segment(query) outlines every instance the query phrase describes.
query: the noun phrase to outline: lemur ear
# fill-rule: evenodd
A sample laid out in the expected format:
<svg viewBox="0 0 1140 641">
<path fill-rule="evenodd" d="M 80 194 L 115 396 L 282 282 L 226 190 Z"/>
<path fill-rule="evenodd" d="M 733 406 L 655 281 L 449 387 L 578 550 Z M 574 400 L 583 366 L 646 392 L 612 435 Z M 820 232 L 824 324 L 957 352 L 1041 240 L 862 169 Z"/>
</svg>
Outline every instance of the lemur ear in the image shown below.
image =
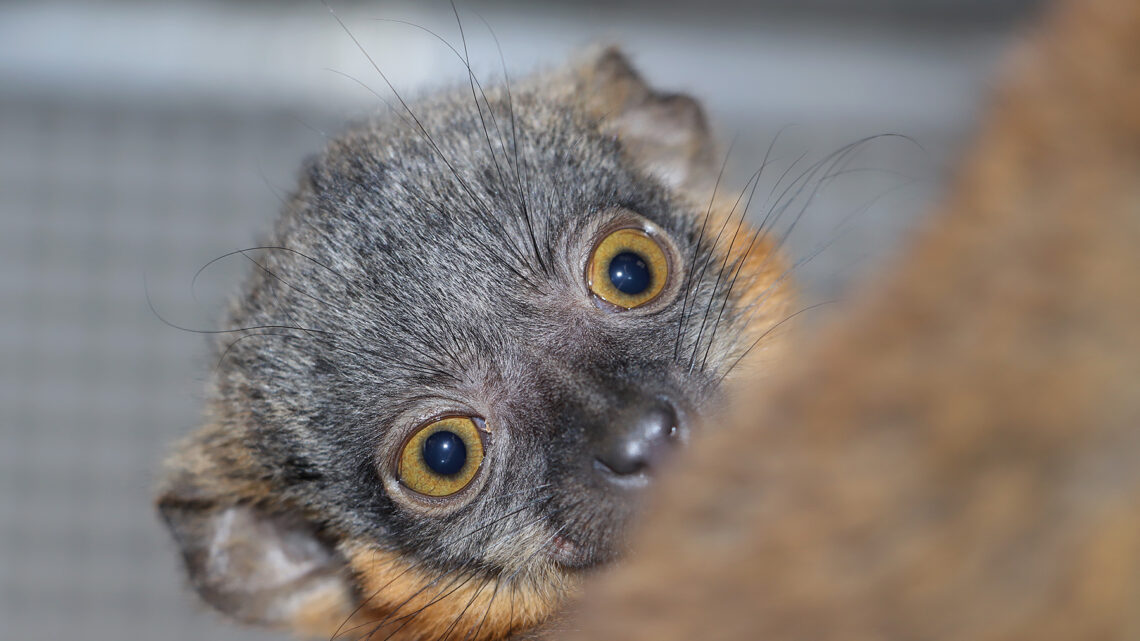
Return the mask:
<svg viewBox="0 0 1140 641">
<path fill-rule="evenodd" d="M 689 95 L 656 91 L 649 87 L 623 54 L 614 46 L 592 53 L 578 69 L 578 79 L 589 110 L 602 119 L 606 126 L 615 133 L 629 153 L 653 175 L 670 187 L 693 191 L 710 188 L 715 174 L 715 147 L 702 106 Z"/>
<path fill-rule="evenodd" d="M 208 604 L 241 621 L 289 629 L 304 636 L 327 635 L 352 614 L 352 594 L 346 563 L 312 525 L 298 515 L 265 504 L 266 497 L 259 503 L 244 495 L 250 487 L 237 483 L 227 489 L 226 477 L 203 473 L 203 466 L 189 462 L 195 458 L 192 445 L 175 460 L 175 466 L 158 501 L 158 509 L 180 548 L 191 583 Z M 217 468 L 207 464 L 204 469 Z"/>
</svg>

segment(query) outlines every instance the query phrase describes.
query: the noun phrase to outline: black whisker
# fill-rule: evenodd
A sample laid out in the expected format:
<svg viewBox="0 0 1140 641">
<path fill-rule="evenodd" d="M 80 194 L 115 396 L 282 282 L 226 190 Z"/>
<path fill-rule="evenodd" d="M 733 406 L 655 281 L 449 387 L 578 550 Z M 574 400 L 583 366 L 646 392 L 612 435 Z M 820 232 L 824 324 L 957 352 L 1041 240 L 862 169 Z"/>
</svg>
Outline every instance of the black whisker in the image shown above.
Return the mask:
<svg viewBox="0 0 1140 641">
<path fill-rule="evenodd" d="M 500 592 L 501 587 L 503 583 L 499 578 L 496 578 L 494 589 L 483 614 L 477 626 L 472 627 L 464 638 L 464 641 L 471 639 L 477 639 L 479 633 L 483 627 L 493 607 L 495 600 Z"/>
<path fill-rule="evenodd" d="M 738 220 L 728 247 L 724 252 L 724 257 L 703 315 L 695 342 L 688 369 L 690 374 L 693 370 L 696 357 L 712 306 L 716 299 L 717 293 L 737 239 L 760 181 L 759 180 L 764 168 L 763 166 L 753 174 L 749 182 L 744 185 L 747 192 L 749 183 L 753 184 L 747 200 Z M 726 217 L 725 226 L 729 223 L 740 201 L 739 196 L 728 217 Z"/>
<path fill-rule="evenodd" d="M 686 315 L 689 297 L 689 287 L 695 287 L 693 279 L 700 250 L 704 237 L 706 227 L 711 215 L 716 199 L 717 194 L 730 157 L 736 141 L 734 139 L 727 149 L 715 182 L 706 212 L 702 220 L 697 239 L 693 246 L 693 254 L 690 259 L 689 271 L 682 284 L 683 290 L 683 299 L 674 352 L 674 362 L 678 358 L 686 324 Z"/>
<path fill-rule="evenodd" d="M 196 283 L 204 271 L 216 263 L 226 258 L 239 254 L 252 251 L 269 250 L 290 252 L 326 270 L 346 283 L 351 284 L 351 282 L 338 272 L 327 265 L 304 253 L 288 247 L 280 246 L 256 246 L 230 251 L 209 261 L 197 270 L 191 280 L 191 290 L 193 294 Z"/>
<path fill-rule="evenodd" d="M 474 592 L 468 602 L 441 635 L 435 641 L 445 641 L 467 612 L 478 597 L 490 582 L 485 579 Z"/>
<path fill-rule="evenodd" d="M 463 47 L 463 63 L 467 69 L 473 97 L 487 143 L 488 150 L 491 155 L 498 173 L 500 182 L 504 187 L 508 186 L 500 168 L 497 156 L 491 143 L 487 127 L 483 117 L 478 98 L 475 94 L 476 84 L 495 128 L 505 158 L 507 146 L 493 108 L 471 67 L 467 42 L 462 22 L 455 4 L 452 0 L 451 5 L 459 29 Z M 521 214 L 534 250 L 534 259 L 544 273 L 550 273 L 543 258 L 542 252 L 538 250 L 537 241 L 524 199 L 520 199 Z M 517 163 L 515 168 L 516 186 L 521 189 L 518 179 Z M 512 109 L 512 124 L 513 122 L 513 107 Z M 507 163 L 510 168 L 509 158 Z"/>
<path fill-rule="evenodd" d="M 399 621 L 403 622 L 393 630 L 385 637 L 384 641 L 391 639 L 414 620 L 417 616 L 432 606 L 443 601 L 449 597 L 476 577 L 472 574 L 460 574 L 438 592 L 424 605 L 412 612 L 395 618 L 388 617 L 378 626 L 377 631 L 385 625 Z M 465 564 L 461 570 L 465 571 L 469 568 L 469 564 Z M 423 592 L 422 588 L 413 597 Z"/>
<path fill-rule="evenodd" d="M 364 627 L 371 627 L 370 632 L 364 637 L 370 639 L 385 626 L 395 620 L 405 619 L 408 615 L 404 615 L 397 619 L 393 618 L 396 613 L 422 593 L 444 579 L 463 570 L 467 566 L 465 565 L 439 575 L 421 587 L 396 606 L 392 611 L 378 621 L 373 621 L 361 624 L 344 631 L 351 632 Z M 406 621 L 395 631 L 397 631 L 406 625 Z M 451 585 L 450 582 L 441 592 Z M 416 613 L 422 612 L 422 607 Z"/>
<path fill-rule="evenodd" d="M 463 539 L 475 533 L 520 513 L 533 506 L 544 501 L 550 500 L 554 495 L 547 495 L 534 498 L 514 509 L 489 521 L 480 524 L 473 528 L 453 537 L 455 539 Z"/>
<path fill-rule="evenodd" d="M 508 110 L 511 128 L 511 142 L 514 159 L 514 168 L 517 187 L 520 198 L 520 206 L 535 255 L 540 262 L 540 267 L 547 271 L 549 266 L 542 260 L 543 252 L 539 250 L 537 239 L 530 213 L 527 198 L 529 186 L 529 176 L 525 166 L 520 164 L 518 149 L 518 141 L 519 131 L 517 127 L 511 83 L 500 41 L 488 21 L 476 12 L 476 16 L 483 22 L 494 41 L 499 57 L 504 79 Z M 550 273 L 554 273 L 551 267 Z"/>
<path fill-rule="evenodd" d="M 306 328 L 280 324 L 269 324 L 255 325 L 238 328 L 223 330 L 211 330 L 197 329 L 181 326 L 167 319 L 158 312 L 153 303 L 144 274 L 144 295 L 149 309 L 156 318 L 161 322 L 171 328 L 192 333 L 209 335 L 213 335 L 244 332 L 253 330 L 268 329 L 287 329 L 302 330 Z M 332 333 L 321 330 L 309 328 L 308 331 L 320 333 Z"/>
<path fill-rule="evenodd" d="M 405 569 L 392 578 L 386 583 L 376 590 L 368 597 L 362 600 L 358 606 L 349 614 L 336 630 L 330 638 L 330 641 L 334 640 L 341 634 L 342 630 L 347 633 L 363 626 L 357 626 L 345 631 L 344 626 L 382 592 L 394 582 L 416 567 L 414 564 L 409 564 Z M 375 549 L 372 554 L 375 556 Z"/>
<path fill-rule="evenodd" d="M 823 301 L 803 308 L 787 316 L 768 329 L 751 344 L 722 374 L 717 382 L 718 386 L 746 356 L 765 338 L 779 327 L 804 313 L 829 305 L 833 304 L 837 301 Z"/>
<path fill-rule="evenodd" d="M 760 229 L 755 229 L 751 235 L 748 245 L 737 261 L 732 271 L 732 278 L 722 298 L 720 307 L 706 346 L 705 352 L 702 358 L 700 369 L 705 370 L 709 354 L 713 345 L 726 308 L 739 277 L 761 233 Z M 760 271 L 771 255 L 770 252 L 758 268 Z"/>
<path fill-rule="evenodd" d="M 466 180 L 462 177 L 453 163 L 447 157 L 410 106 L 396 89 L 390 80 L 352 32 L 326 0 L 321 0 L 334 19 L 381 78 L 391 91 L 403 109 L 413 121 L 417 130 L 440 160 L 448 169 L 457 182 L 470 199 L 476 211 L 483 215 L 488 222 L 492 222 L 496 219 L 490 215 L 491 208 L 479 197 Z M 525 264 L 521 257 L 514 251 L 513 245 L 507 244 L 516 259 Z M 504 231 L 499 227 L 500 234 Z"/>
</svg>

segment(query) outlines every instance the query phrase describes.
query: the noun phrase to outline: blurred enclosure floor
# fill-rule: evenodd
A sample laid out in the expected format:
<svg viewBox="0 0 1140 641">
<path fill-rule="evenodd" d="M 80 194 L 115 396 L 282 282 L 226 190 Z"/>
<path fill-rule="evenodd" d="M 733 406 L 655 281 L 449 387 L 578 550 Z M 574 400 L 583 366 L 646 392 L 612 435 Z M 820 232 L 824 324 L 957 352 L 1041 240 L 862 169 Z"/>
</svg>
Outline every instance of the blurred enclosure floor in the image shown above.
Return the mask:
<svg viewBox="0 0 1140 641">
<path fill-rule="evenodd" d="M 195 426 L 210 361 L 205 337 L 169 328 L 148 307 L 146 292 L 162 317 L 191 328 L 215 328 L 221 303 L 248 268 L 240 259 L 220 262 L 192 289 L 189 281 L 200 266 L 229 251 L 258 244 L 302 160 L 347 120 L 375 110 L 377 99 L 350 77 L 379 90 L 383 83 L 322 5 L 312 2 L 0 3 L 0 639 L 277 639 L 226 624 L 196 604 L 183 582 L 173 548 L 149 505 L 156 469 L 172 441 Z M 738 190 L 782 129 L 781 155 L 814 159 L 864 136 L 898 132 L 920 143 L 885 138 L 872 144 L 859 165 L 874 170 L 845 190 L 811 205 L 789 243 L 797 258 L 828 247 L 797 273 L 809 298 L 841 297 L 855 278 L 887 259 L 899 238 L 914 228 L 968 134 L 994 63 L 1032 2 L 961 3 L 876 0 L 860 11 L 857 4 L 818 0 L 802 6 L 772 0 L 738 8 L 721 0 L 695 9 L 680 3 L 609 4 L 460 3 L 475 69 L 488 80 L 499 73 L 500 58 L 482 20 L 494 27 L 512 75 L 557 62 L 590 42 L 619 42 L 655 86 L 692 93 L 705 103 L 721 140 L 736 139 L 727 182 Z M 422 30 L 373 18 L 406 19 L 456 39 L 450 4 L 432 1 L 413 4 L 378 2 L 337 5 L 338 12 L 397 87 L 413 95 L 423 87 L 466 80 L 453 54 Z"/>
</svg>

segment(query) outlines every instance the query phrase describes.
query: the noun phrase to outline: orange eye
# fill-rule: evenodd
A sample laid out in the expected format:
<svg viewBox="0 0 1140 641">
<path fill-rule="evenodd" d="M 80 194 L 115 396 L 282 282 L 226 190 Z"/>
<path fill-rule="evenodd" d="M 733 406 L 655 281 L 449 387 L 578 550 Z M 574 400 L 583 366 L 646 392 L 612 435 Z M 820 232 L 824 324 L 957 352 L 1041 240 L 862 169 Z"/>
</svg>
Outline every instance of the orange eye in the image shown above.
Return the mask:
<svg viewBox="0 0 1140 641">
<path fill-rule="evenodd" d="M 398 474 L 401 483 L 415 492 L 430 496 L 447 496 L 460 491 L 469 484 L 480 467 L 484 455 L 481 437 L 473 420 L 468 417 L 446 417 L 423 427 L 412 436 L 405 445 L 399 459 Z"/>
<path fill-rule="evenodd" d="M 630 309 L 641 306 L 651 301 L 661 293 L 668 279 L 669 264 L 664 250 L 652 236 L 638 229 L 624 228 L 610 233 L 594 248 L 587 266 L 587 284 L 591 292 L 603 301 L 624 309 Z"/>
</svg>

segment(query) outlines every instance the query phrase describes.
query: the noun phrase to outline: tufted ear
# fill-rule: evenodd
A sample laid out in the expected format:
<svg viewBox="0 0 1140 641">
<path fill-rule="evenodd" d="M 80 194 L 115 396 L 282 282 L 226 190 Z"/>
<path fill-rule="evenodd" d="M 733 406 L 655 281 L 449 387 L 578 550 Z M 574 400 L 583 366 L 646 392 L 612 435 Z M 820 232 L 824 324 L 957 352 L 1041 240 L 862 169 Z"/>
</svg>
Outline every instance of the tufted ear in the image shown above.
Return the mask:
<svg viewBox="0 0 1140 641">
<path fill-rule="evenodd" d="M 191 583 L 206 603 L 241 621 L 289 629 L 304 636 L 327 636 L 351 615 L 353 595 L 346 563 L 314 527 L 298 514 L 272 504 L 272 493 L 263 493 L 263 488 L 218 474 L 218 463 L 234 458 L 190 442 L 174 460 L 169 478 L 158 499 L 158 509 L 181 551 Z"/>
<path fill-rule="evenodd" d="M 608 47 L 592 54 L 577 68 L 578 84 L 591 112 L 602 119 L 606 127 L 615 134 L 629 153 L 653 175 L 670 187 L 693 191 L 709 188 L 715 175 L 715 147 L 703 110 L 698 102 L 689 95 L 656 91 L 649 87 L 623 54 L 616 47 Z"/>
</svg>

